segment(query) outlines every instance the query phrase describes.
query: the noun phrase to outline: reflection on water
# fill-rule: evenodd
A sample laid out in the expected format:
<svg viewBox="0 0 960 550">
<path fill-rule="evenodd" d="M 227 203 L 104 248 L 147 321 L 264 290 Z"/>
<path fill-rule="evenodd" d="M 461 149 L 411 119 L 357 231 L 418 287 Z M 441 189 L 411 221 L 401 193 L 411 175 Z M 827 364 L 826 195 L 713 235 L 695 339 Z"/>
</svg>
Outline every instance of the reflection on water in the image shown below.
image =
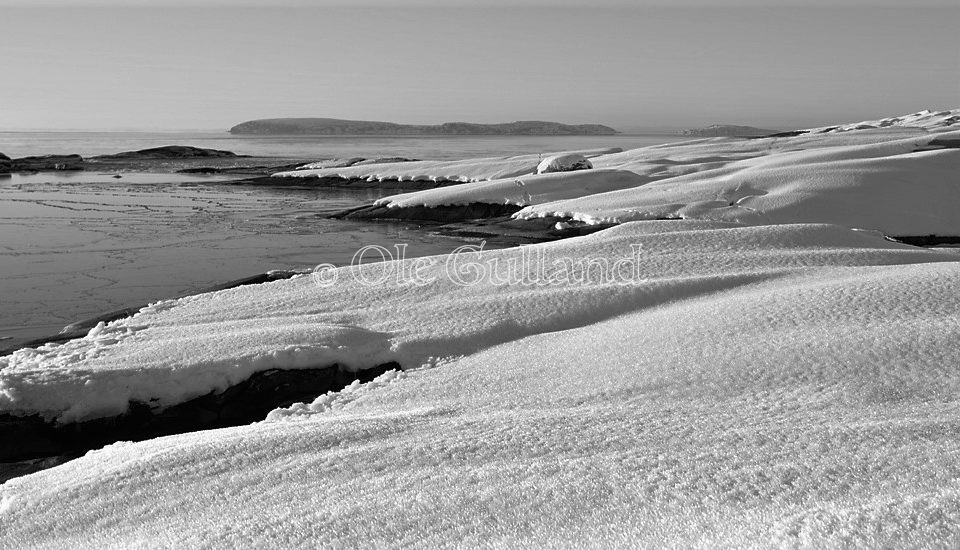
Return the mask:
<svg viewBox="0 0 960 550">
<path fill-rule="evenodd" d="M 0 183 L 5 185 L 16 184 L 115 184 L 123 185 L 136 184 L 151 184 L 214 183 L 234 179 L 238 176 L 166 173 L 116 172 L 103 172 L 82 170 L 72 171 L 67 171 L 34 173 L 29 172 L 0 175 Z"/>
<path fill-rule="evenodd" d="M 194 292 L 211 285 L 275 269 L 310 267 L 322 262 L 346 264 L 360 247 L 371 244 L 390 247 L 399 242 L 409 243 L 407 256 L 449 253 L 458 243 L 431 235 L 404 224 L 369 224 L 324 219 L 326 214 L 371 201 L 390 193 L 378 190 L 276 189 L 225 186 L 198 176 L 131 174 L 117 180 L 80 173 L 73 175 L 14 176 L 0 179 L 0 295 L 4 296 L 0 317 L 0 336 L 3 346 L 56 332 L 65 325 L 109 311 Z"/>
</svg>

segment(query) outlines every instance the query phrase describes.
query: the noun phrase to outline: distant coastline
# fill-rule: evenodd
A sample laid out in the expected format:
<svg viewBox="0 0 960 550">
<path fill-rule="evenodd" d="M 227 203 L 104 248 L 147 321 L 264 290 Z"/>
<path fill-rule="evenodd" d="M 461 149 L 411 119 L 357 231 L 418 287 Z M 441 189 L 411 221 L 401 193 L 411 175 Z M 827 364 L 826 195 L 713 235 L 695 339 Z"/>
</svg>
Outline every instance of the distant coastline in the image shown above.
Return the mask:
<svg viewBox="0 0 960 550">
<path fill-rule="evenodd" d="M 466 135 L 470 136 L 501 135 L 561 136 L 566 135 L 615 135 L 621 133 L 610 127 L 598 124 L 572 125 L 546 121 L 522 121 L 494 124 L 485 124 L 462 122 L 453 122 L 436 125 L 414 125 L 375 121 L 367 121 L 321 118 L 278 118 L 247 121 L 232 127 L 229 132 L 236 135 L 346 135 L 413 136 L 445 136 Z"/>
<path fill-rule="evenodd" d="M 762 137 L 767 136 L 781 132 L 783 130 L 777 130 L 765 129 L 748 126 L 721 124 L 717 124 L 706 127 L 686 129 L 680 131 L 680 135 L 699 137 Z"/>
</svg>

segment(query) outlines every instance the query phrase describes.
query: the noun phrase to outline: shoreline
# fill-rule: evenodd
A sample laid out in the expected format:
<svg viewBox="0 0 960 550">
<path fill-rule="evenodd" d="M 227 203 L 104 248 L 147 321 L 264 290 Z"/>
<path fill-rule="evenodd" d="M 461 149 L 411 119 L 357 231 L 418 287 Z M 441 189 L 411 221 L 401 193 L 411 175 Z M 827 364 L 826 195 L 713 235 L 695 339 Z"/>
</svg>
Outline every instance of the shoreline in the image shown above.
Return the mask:
<svg viewBox="0 0 960 550">
<path fill-rule="evenodd" d="M 46 180 L 59 182 L 39 196 L 54 198 L 54 207 L 66 209 L 62 222 L 56 221 L 53 230 L 69 235 L 72 242 L 77 227 L 91 236 L 80 238 L 97 240 L 101 238 L 98 231 L 109 237 L 111 233 L 117 235 L 107 247 L 122 247 L 128 237 L 123 236 L 127 231 L 124 220 L 118 223 L 119 232 L 111 227 L 114 210 L 106 203 L 100 216 L 88 217 L 84 214 L 71 214 L 74 209 L 90 209 L 84 205 L 73 202 L 78 198 L 72 190 L 76 184 L 79 191 L 86 194 L 86 189 L 98 189 L 88 187 L 83 180 L 94 179 L 93 186 L 108 185 L 104 200 L 114 203 L 110 189 L 117 188 L 129 198 L 119 200 L 120 204 L 127 203 L 134 209 L 139 204 L 146 205 L 142 215 L 136 215 L 133 219 L 133 234 L 140 247 L 149 250 L 153 245 L 144 240 L 147 236 L 137 236 L 140 231 L 137 227 L 155 217 L 164 226 L 170 224 L 165 203 L 174 204 L 178 211 L 176 223 L 190 225 L 170 233 L 177 243 L 181 240 L 180 233 L 199 241 L 207 240 L 215 247 L 216 239 L 212 241 L 210 236 L 205 236 L 209 215 L 204 212 L 208 202 L 217 203 L 209 205 L 220 211 L 213 213 L 213 220 L 227 218 L 225 227 L 218 226 L 222 234 L 229 238 L 234 217 L 242 225 L 237 234 L 244 242 L 255 247 L 260 254 L 266 253 L 262 261 L 244 262 L 231 262 L 227 259 L 228 249 L 211 260 L 196 255 L 203 251 L 189 249 L 183 253 L 212 266 L 221 265 L 228 269 L 226 277 L 218 275 L 217 270 L 192 268 L 175 280 L 180 284 L 158 284 L 158 277 L 162 277 L 162 272 L 179 271 L 176 250 L 163 255 L 170 266 L 159 271 L 160 275 L 153 273 L 142 273 L 143 283 L 129 277 L 130 271 L 124 261 L 111 261 L 87 276 L 81 267 L 66 267 L 66 271 L 53 269 L 65 274 L 55 276 L 72 286 L 67 278 L 75 271 L 74 279 L 81 276 L 91 282 L 81 282 L 80 295 L 70 299 L 71 303 L 64 309 L 54 300 L 55 307 L 49 313 L 28 314 L 28 305 L 24 303 L 6 312 L 10 317 L 6 333 L 0 333 L 0 356 L 7 355 L 18 349 L 84 336 L 85 332 L 79 331 L 78 327 L 92 328 L 98 320 L 113 319 L 134 313 L 141 307 L 158 300 L 194 295 L 275 277 L 279 270 L 311 267 L 318 261 L 342 262 L 350 258 L 340 258 L 346 244 L 343 238 L 337 237 L 332 245 L 338 254 L 337 258 L 324 258 L 322 253 L 316 260 L 310 259 L 303 261 L 298 258 L 306 257 L 310 247 L 322 252 L 325 245 L 318 243 L 310 244 L 310 234 L 320 235 L 330 230 L 330 222 L 322 222 L 328 214 L 334 213 L 347 206 L 361 206 L 378 195 L 361 189 L 355 195 L 350 188 L 342 188 L 331 196 L 332 200 L 326 205 L 326 194 L 321 192 L 312 194 L 297 192 L 289 194 L 287 199 L 283 190 L 268 191 L 262 196 L 280 197 L 267 215 L 272 216 L 274 212 L 279 212 L 280 218 L 267 218 L 265 224 L 250 226 L 245 219 L 252 216 L 256 219 L 264 215 L 252 209 L 256 207 L 255 202 L 262 193 L 258 192 L 252 195 L 235 183 L 260 174 L 271 173 L 278 168 L 285 168 L 310 162 L 317 159 L 297 159 L 294 164 L 289 157 L 236 157 L 176 159 L 172 158 L 124 158 L 88 159 L 80 170 L 39 170 L 21 171 L 11 174 L 0 174 L 0 183 L 7 181 L 11 189 L 15 191 L 24 185 L 29 187 Z M 359 238 L 377 242 L 388 237 L 390 233 L 416 230 L 422 228 L 420 224 L 405 223 L 388 226 L 353 222 L 340 230 L 345 235 L 355 231 Z M 125 270 L 117 275 L 126 287 L 120 289 L 113 299 L 94 307 L 82 307 L 82 301 L 91 283 L 105 287 L 109 293 L 116 286 L 116 280 L 103 285 L 101 275 L 114 279 L 110 272 L 116 267 Z M 255 240 L 262 230 L 267 231 L 264 236 L 284 231 L 285 227 L 287 232 L 292 231 L 292 238 L 283 238 L 277 242 L 294 244 L 290 252 L 271 253 L 265 246 L 269 246 L 269 241 Z M 45 254 L 51 254 L 50 259 L 52 263 L 75 260 L 57 258 L 83 258 L 86 245 L 71 253 L 69 248 L 55 247 L 46 252 L 46 247 L 41 250 Z M 207 180 L 205 176 L 185 179 L 194 181 L 182 181 L 184 172 L 188 174 L 198 167 L 212 167 L 223 174 L 215 180 Z M 449 248 L 441 244 L 427 244 L 441 239 L 429 237 L 430 227 L 421 233 L 422 237 L 413 236 L 413 246 L 425 246 L 438 249 L 433 255 Z M 18 267 L 13 271 L 22 281 L 17 288 L 31 283 L 23 278 L 29 274 L 31 260 L 18 260 Z M 297 211 L 298 197 L 320 197 L 320 202 L 313 198 L 312 203 L 319 206 L 320 210 L 313 209 L 313 214 L 307 214 L 308 210 Z M 151 199 L 150 190 L 154 183 L 162 185 L 166 176 L 170 176 L 170 191 L 162 193 L 157 200 Z M 216 189 L 235 187 L 239 194 L 226 205 L 219 204 L 221 200 Z M 150 290 L 152 286 L 179 286 L 170 293 L 159 294 Z M 32 231 L 46 231 L 46 225 L 30 229 L 34 223 L 27 218 L 20 224 Z M 134 256 L 152 265 L 156 261 L 148 251 Z M 103 228 L 91 227 L 86 219 L 104 219 Z M 183 281 L 205 270 L 200 279 L 191 279 L 201 282 L 198 286 Z M 253 269 L 229 270 L 229 265 L 255 265 Z M 222 197 L 233 197 L 233 191 L 224 191 Z M 99 192 L 93 192 L 91 200 L 97 201 Z M 95 299 L 104 292 L 94 292 L 90 295 Z M 201 205 L 192 209 L 196 212 L 191 215 L 190 204 Z M 314 186 L 298 187 L 290 189 L 314 189 Z M 58 204 L 61 188 L 63 192 L 63 202 Z M 143 287 L 144 293 L 130 286 L 131 281 L 134 287 Z M 208 187 L 214 191 L 192 191 Z M 276 208 L 288 208 L 289 212 L 277 211 Z M 318 228 L 314 234 L 309 231 L 312 226 Z M 36 288 L 43 288 L 43 283 L 35 283 Z M 20 300 L 31 299 L 26 295 L 21 295 Z M 138 191 L 140 184 L 144 184 L 142 193 Z M 146 198 L 147 202 L 140 203 L 140 197 Z M 14 240 L 10 246 L 16 246 L 19 241 Z M 144 179 L 143 175 L 158 175 Z M 96 251 L 104 247 L 97 244 Z M 349 255 L 356 249 L 351 246 Z M 405 184 L 408 189 L 415 184 Z M 49 210 L 56 216 L 57 210 Z M 158 204 L 160 209 L 149 205 Z M 36 199 L 25 196 L 28 201 Z M 285 249 L 290 244 L 281 244 Z M 367 226 L 373 230 L 361 229 Z M 68 329 L 63 334 L 60 329 Z M 506 243 L 516 244 L 522 241 Z M 9 203 L 18 208 L 16 203 Z M 57 157 L 47 157 L 53 160 Z"/>
<path fill-rule="evenodd" d="M 140 440 L 192 431 L 239 425 L 261 418 L 272 409 L 315 397 L 329 391 L 337 391 L 357 380 L 368 381 L 388 370 L 402 368 L 397 363 L 349 373 L 335 365 L 311 369 L 291 369 L 257 373 L 227 389 L 159 411 L 152 411 L 148 404 L 132 402 L 129 411 L 123 415 L 63 426 L 45 421 L 41 417 L 0 414 L 0 433 L 26 443 L 18 446 L 18 453 L 0 456 L 0 482 L 59 465 L 79 457 L 86 452 L 120 440 Z M 411 191 L 435 188 L 462 182 L 345 180 L 341 178 L 271 178 L 267 174 L 290 169 L 310 161 L 281 164 L 271 164 L 281 159 L 269 157 L 225 157 L 189 159 L 133 159 L 127 158 L 87 159 L 79 171 L 118 172 L 121 180 L 124 173 L 188 173 L 234 175 L 239 179 L 218 181 L 216 185 L 239 186 L 255 185 L 280 188 L 360 188 Z M 471 207 L 426 208 L 407 213 L 406 221 L 416 223 L 421 231 L 454 239 L 482 239 L 507 247 L 551 241 L 588 234 L 611 226 L 603 225 L 554 229 L 557 219 L 517 222 L 509 217 L 520 207 L 478 204 Z M 0 358 L 20 350 L 82 338 L 97 327 L 132 315 L 150 304 L 144 303 L 118 309 L 70 323 L 59 332 L 0 348 Z M 176 297 L 195 296 L 238 287 L 288 279 L 308 272 L 303 270 L 273 270 L 227 281 Z M 368 203 L 362 203 L 327 217 L 373 224 L 389 221 L 377 216 L 378 208 Z M 244 411 L 229 414 L 197 413 L 201 410 Z M 32 170 L 27 172 L 58 174 L 64 170 Z M 278 393 L 278 388 L 292 385 L 298 388 Z M 265 377 L 272 379 L 265 386 L 261 379 Z M 315 383 L 304 385 L 307 377 Z"/>
<path fill-rule="evenodd" d="M 180 148 L 196 151 L 214 151 L 217 155 L 185 157 L 139 156 L 143 151 L 98 156 L 83 160 L 81 167 L 74 169 L 41 169 L 12 172 L 22 174 L 61 174 L 65 172 L 117 172 L 116 178 L 121 181 L 123 173 L 190 174 L 234 176 L 238 179 L 216 180 L 215 185 L 264 187 L 280 189 L 374 189 L 407 192 L 435 189 L 465 183 L 453 180 L 427 180 L 371 179 L 332 176 L 283 178 L 269 176 L 275 173 L 318 162 L 314 159 L 239 155 L 227 151 L 205 150 L 189 147 L 169 146 L 160 149 Z M 416 224 L 424 232 L 456 239 L 485 239 L 507 247 L 546 242 L 590 234 L 618 224 L 614 223 L 587 224 L 563 217 L 550 216 L 534 219 L 516 220 L 510 216 L 523 208 L 515 205 L 477 202 L 459 205 L 385 207 L 372 203 L 361 203 L 328 216 L 328 219 L 357 221 L 363 223 L 404 222 Z M 6 347 L 0 339 L 0 356 L 8 355 L 19 349 L 81 337 L 100 321 L 108 322 L 134 313 L 147 303 L 113 310 L 70 323 L 60 333 L 34 338 Z M 211 285 L 179 296 L 192 296 L 239 286 L 288 278 L 298 272 L 287 270 L 269 270 Z M 889 240 L 920 247 L 950 246 L 960 244 L 960 236 L 931 235 L 887 236 Z M 346 167 L 379 162 L 415 162 L 402 158 L 374 159 L 329 159 L 330 167 Z M 51 161 L 76 155 L 41 156 Z M 952 140 L 941 145 L 957 147 Z"/>
</svg>

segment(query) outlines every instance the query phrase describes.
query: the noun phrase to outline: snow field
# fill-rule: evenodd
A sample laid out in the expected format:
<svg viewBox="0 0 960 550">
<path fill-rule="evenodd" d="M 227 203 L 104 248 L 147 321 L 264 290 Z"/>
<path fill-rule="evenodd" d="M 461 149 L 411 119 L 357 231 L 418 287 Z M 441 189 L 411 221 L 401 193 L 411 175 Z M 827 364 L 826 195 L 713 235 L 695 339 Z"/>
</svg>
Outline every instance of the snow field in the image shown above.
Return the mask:
<svg viewBox="0 0 960 550">
<path fill-rule="evenodd" d="M 456 547 L 463 544 L 520 547 L 696 546 L 713 547 L 922 545 L 960 540 L 956 477 L 960 440 L 954 428 L 960 377 L 956 374 L 960 269 L 954 254 L 896 245 L 873 235 L 825 225 L 742 227 L 713 222 L 635 222 L 585 237 L 540 246 L 554 253 L 618 256 L 627 243 L 643 245 L 642 283 L 635 286 L 593 285 L 569 295 L 570 288 L 458 287 L 436 294 L 427 286 L 415 299 L 416 308 L 391 300 L 398 352 L 425 365 L 271 413 L 268 422 L 108 447 L 73 462 L 1 485 L 4 543 L 64 547 L 76 544 L 228 545 Z M 218 316 L 260 325 L 251 312 L 302 291 L 303 278 L 175 305 L 157 313 L 153 323 L 193 331 L 201 319 Z M 366 311 L 392 292 L 386 289 L 351 311 L 356 325 L 387 334 L 384 309 Z M 230 340 L 239 356 L 250 331 L 218 335 Z M 343 294 L 327 288 L 327 302 L 370 292 L 351 287 Z M 145 358 L 152 345 L 149 328 L 136 332 Z M 280 315 L 280 307 L 260 315 Z"/>
</svg>

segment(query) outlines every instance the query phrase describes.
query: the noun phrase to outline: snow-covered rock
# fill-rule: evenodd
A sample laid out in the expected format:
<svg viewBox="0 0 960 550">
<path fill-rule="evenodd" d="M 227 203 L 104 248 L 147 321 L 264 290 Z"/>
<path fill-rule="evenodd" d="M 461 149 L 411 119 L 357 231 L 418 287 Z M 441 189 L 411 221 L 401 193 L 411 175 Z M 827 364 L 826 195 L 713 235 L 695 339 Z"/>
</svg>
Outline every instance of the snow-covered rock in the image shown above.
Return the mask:
<svg viewBox="0 0 960 550">
<path fill-rule="evenodd" d="M 519 216 L 523 218 L 545 215 L 567 215 L 590 221 L 622 221 L 663 217 L 696 216 L 694 209 L 686 209 L 681 213 L 662 206 L 648 215 L 632 204 L 653 196 L 658 186 L 640 190 L 641 185 L 659 181 L 663 186 L 672 185 L 681 196 L 661 200 L 666 206 L 676 203 L 678 211 L 690 200 L 701 203 L 719 200 L 741 170 L 744 176 L 783 179 L 773 173 L 785 165 L 797 165 L 791 196 L 799 202 L 821 196 L 827 210 L 821 211 L 797 208 L 788 214 L 786 195 L 778 206 L 782 216 L 776 220 L 784 223 L 823 222 L 851 225 L 860 217 L 885 218 L 891 211 L 875 211 L 865 207 L 872 200 L 895 206 L 900 199 L 890 194 L 912 195 L 914 190 L 902 185 L 883 186 L 864 168 L 857 169 L 859 176 L 847 175 L 839 165 L 818 164 L 812 160 L 803 160 L 803 156 L 840 160 L 844 153 L 868 166 L 876 157 L 878 170 L 887 163 L 885 152 L 898 143 L 902 154 L 925 150 L 942 150 L 955 133 L 932 134 L 923 128 L 893 126 L 874 130 L 811 134 L 787 138 L 743 139 L 701 139 L 596 155 L 589 159 L 594 169 L 569 173 L 567 177 L 544 175 L 524 175 L 469 182 L 459 185 L 386 197 L 377 202 L 377 206 L 408 208 L 424 206 L 430 207 L 484 203 L 488 204 L 539 205 Z M 844 189 L 851 194 L 861 193 L 853 215 L 830 204 L 834 197 L 825 196 Z M 752 207 L 753 212 L 741 208 L 723 213 L 727 219 L 759 224 L 764 218 L 745 215 L 760 210 L 752 205 L 740 205 Z M 623 212 L 581 212 L 577 210 L 610 197 L 612 205 L 621 204 Z M 910 200 L 943 205 L 936 195 L 915 195 Z M 950 194 L 952 177 L 947 173 L 941 190 Z M 823 181 L 835 178 L 833 192 L 823 187 Z M 544 203 L 563 201 L 553 213 Z M 615 196 L 600 194 L 623 189 L 631 190 Z M 434 165 L 427 170 L 439 175 L 440 165 Z M 708 217 L 719 214 L 711 211 L 703 214 Z M 939 176 L 930 173 L 926 180 Z"/>
<path fill-rule="evenodd" d="M 536 173 L 540 174 L 556 172 L 565 172 L 581 170 L 592 169 L 593 166 L 589 159 L 580 154 L 563 154 L 548 157 L 542 160 L 537 166 Z"/>
<path fill-rule="evenodd" d="M 528 154 L 501 158 L 486 158 L 451 161 L 419 161 L 352 165 L 347 167 L 329 167 L 325 164 L 307 165 L 298 170 L 278 173 L 272 176 L 279 178 L 336 178 L 348 180 L 394 181 L 471 182 L 515 177 L 535 173 L 541 156 L 537 154 Z M 622 151 L 618 148 L 603 148 L 566 152 L 579 154 L 589 158 Z"/>
<path fill-rule="evenodd" d="M 812 133 L 844 132 L 861 129 L 899 127 L 908 127 L 921 128 L 931 131 L 947 131 L 960 125 L 960 109 L 936 111 L 926 109 L 912 114 L 867 121 L 815 128 L 807 130 Z"/>
<path fill-rule="evenodd" d="M 592 224 L 663 218 L 689 218 L 721 220 L 752 224 L 805 223 L 832 223 L 854 228 L 878 230 L 893 236 L 938 235 L 960 236 L 960 150 L 930 143 L 960 136 L 960 132 L 932 134 L 924 133 L 874 142 L 873 131 L 866 131 L 865 144 L 855 144 L 861 132 L 827 134 L 803 140 L 808 147 L 800 150 L 768 148 L 758 155 L 735 161 L 728 151 L 708 158 L 713 166 L 684 175 L 669 177 L 639 187 L 532 205 L 514 215 L 521 219 L 554 216 L 567 217 Z M 706 153 L 699 144 L 695 144 L 698 154 Z M 766 140 L 750 140 L 764 147 Z"/>
<path fill-rule="evenodd" d="M 336 358 L 358 367 L 392 356 L 408 367 L 431 367 L 384 375 L 377 380 L 271 413 L 269 422 L 107 447 L 61 466 L 0 485 L 0 547 L 138 546 L 451 547 L 470 545 L 585 547 L 930 546 L 960 542 L 959 436 L 953 426 L 960 393 L 959 359 L 960 264 L 954 252 L 916 249 L 831 225 L 740 227 L 713 221 L 630 223 L 587 237 L 470 257 L 496 267 L 474 284 L 454 284 L 444 269 L 446 257 L 418 270 L 414 259 L 402 266 L 438 281 L 420 286 L 396 282 L 395 273 L 374 287 L 355 281 L 356 269 L 338 269 L 339 284 L 321 289 L 307 277 L 192 297 L 104 326 L 84 340 L 6 357 L 0 370 L 2 406 L 65 415 L 71 403 L 84 403 L 88 411 L 110 409 L 123 398 L 155 396 L 161 404 L 218 387 L 232 376 L 273 365 L 314 365 Z M 383 263 L 365 273 L 374 278 L 401 266 Z"/>
</svg>

